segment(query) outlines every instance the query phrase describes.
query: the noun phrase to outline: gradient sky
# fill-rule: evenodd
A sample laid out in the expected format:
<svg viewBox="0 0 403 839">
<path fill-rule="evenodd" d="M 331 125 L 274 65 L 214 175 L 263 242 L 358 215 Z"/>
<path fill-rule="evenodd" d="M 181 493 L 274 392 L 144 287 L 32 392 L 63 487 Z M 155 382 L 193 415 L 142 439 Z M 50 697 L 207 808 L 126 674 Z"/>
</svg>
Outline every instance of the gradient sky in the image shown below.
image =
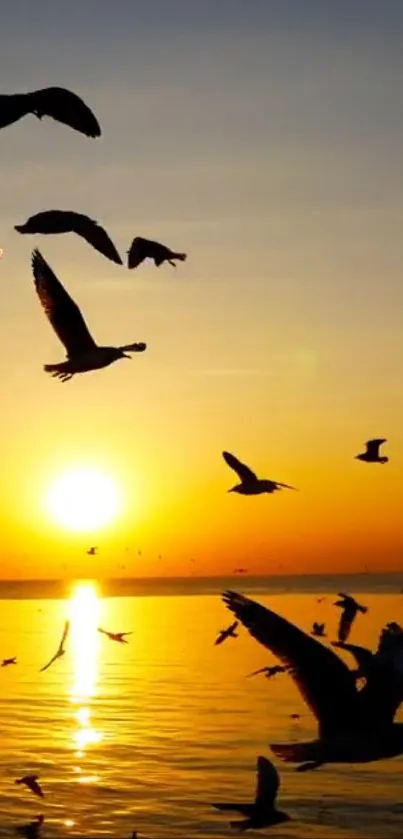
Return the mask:
<svg viewBox="0 0 403 839">
<path fill-rule="evenodd" d="M 400 569 L 402 565 L 403 385 L 403 95 L 403 4 L 398 0 L 213 0 L 115 0 L 114 4 L 88 0 L 75 4 L 13 0 L 3 15 L 0 31 L 2 93 L 18 92 L 54 84 L 69 87 L 85 98 L 100 120 L 104 135 L 94 142 L 52 121 L 30 117 L 0 132 L 1 201 L 0 370 L 2 393 L 0 514 L 3 576 L 57 576 L 66 563 L 69 572 L 116 574 L 124 557 L 129 575 L 225 573 L 241 563 L 257 573 Z M 82 308 L 97 341 L 108 344 L 147 340 L 148 353 L 62 384 L 44 375 L 42 364 L 64 360 L 64 351 L 41 312 L 33 287 L 29 256 L 36 245 Z M 126 507 L 118 525 L 94 537 L 102 549 L 98 558 L 86 561 L 87 536 L 66 533 L 50 522 L 43 510 L 44 488 L 67 467 L 89 463 L 112 474 L 122 486 Z M 76 237 L 20 237 L 12 228 L 35 212 L 56 207 L 84 212 L 103 223 L 123 255 L 135 234 L 155 238 L 189 254 L 178 270 L 148 266 L 131 273 L 108 262 Z M 235 481 L 220 456 L 223 449 L 234 451 L 262 475 L 299 486 L 300 491 L 246 499 L 225 492 Z M 352 458 L 371 436 L 386 436 L 390 463 L 384 467 L 363 465 Z"/>
</svg>

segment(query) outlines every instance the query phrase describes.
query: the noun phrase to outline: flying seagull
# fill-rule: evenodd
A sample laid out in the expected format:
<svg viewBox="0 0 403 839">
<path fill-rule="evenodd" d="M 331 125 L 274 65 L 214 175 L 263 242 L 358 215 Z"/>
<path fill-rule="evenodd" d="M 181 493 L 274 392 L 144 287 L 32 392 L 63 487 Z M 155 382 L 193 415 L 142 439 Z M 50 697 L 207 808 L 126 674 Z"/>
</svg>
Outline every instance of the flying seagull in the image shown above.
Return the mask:
<svg viewBox="0 0 403 839">
<path fill-rule="evenodd" d="M 119 347 L 98 346 L 92 337 L 78 307 L 70 297 L 37 248 L 32 255 L 32 266 L 36 290 L 41 304 L 55 332 L 65 347 L 67 354 L 67 360 L 57 364 L 44 364 L 44 370 L 53 376 L 65 381 L 70 380 L 74 375 L 105 367 L 121 358 L 131 358 L 124 352 L 143 352 L 146 348 L 146 343 L 136 343 Z"/>
<path fill-rule="evenodd" d="M 123 264 L 120 256 L 110 238 L 102 226 L 88 216 L 77 212 L 64 210 L 46 210 L 30 217 L 24 225 L 15 225 L 15 230 L 22 234 L 60 234 L 72 232 L 83 238 L 89 244 L 108 259 L 119 265 Z"/>
<path fill-rule="evenodd" d="M 70 622 L 66 620 L 63 633 L 58 649 L 51 659 L 45 666 L 40 669 L 40 672 L 47 670 L 56 660 L 60 658 L 66 653 L 65 644 L 68 635 L 70 626 Z"/>
<path fill-rule="evenodd" d="M 135 237 L 128 252 L 128 268 L 133 269 L 142 263 L 147 258 L 152 259 L 158 268 L 165 261 L 176 268 L 175 260 L 185 261 L 188 255 L 184 253 L 174 252 L 164 245 L 157 242 L 140 237 Z"/>
<path fill-rule="evenodd" d="M 44 819 L 44 815 L 39 815 L 35 821 L 33 821 L 26 825 L 21 826 L 16 828 L 16 832 L 21 836 L 25 837 L 25 839 L 38 839 L 41 826 L 43 825 Z"/>
<path fill-rule="evenodd" d="M 358 459 L 365 462 L 374 463 L 379 463 L 383 464 L 388 462 L 389 458 L 386 456 L 380 456 L 379 451 L 380 447 L 383 443 L 387 442 L 386 438 L 377 438 L 368 441 L 365 443 L 366 451 L 355 456 L 357 460 Z"/>
<path fill-rule="evenodd" d="M 36 795 L 39 797 L 44 798 L 44 794 L 38 781 L 39 776 L 35 775 L 26 775 L 19 779 L 15 780 L 15 784 L 20 785 L 24 784 Z"/>
<path fill-rule="evenodd" d="M 323 623 L 319 623 L 315 621 L 312 628 L 311 634 L 316 637 L 326 637 L 325 628 L 325 624 Z"/>
<path fill-rule="evenodd" d="M 11 657 L 13 658 L 9 658 L 3 659 L 1 666 L 1 667 L 5 667 L 11 665 L 16 665 L 17 663 L 17 658 L 15 657 Z"/>
<path fill-rule="evenodd" d="M 286 484 L 270 480 L 263 479 L 259 479 L 255 473 L 247 466 L 240 461 L 231 453 L 225 451 L 222 453 L 225 461 L 230 468 L 234 470 L 240 479 L 241 483 L 234 486 L 227 492 L 236 492 L 245 495 L 255 495 L 265 493 L 272 493 L 282 488 L 296 489 L 296 488 Z"/>
<path fill-rule="evenodd" d="M 253 676 L 264 673 L 266 678 L 270 679 L 277 675 L 277 674 L 284 673 L 288 671 L 288 667 L 281 665 L 275 665 L 273 666 L 269 666 L 261 668 L 249 674 L 248 674 L 247 678 L 253 677 Z"/>
<path fill-rule="evenodd" d="M 239 821 L 231 821 L 230 826 L 243 832 L 249 829 L 255 830 L 289 821 L 289 815 L 276 809 L 276 799 L 280 781 L 278 773 L 273 764 L 265 757 L 259 756 L 257 760 L 257 784 L 254 804 L 244 803 L 213 803 L 213 807 L 221 811 L 236 811 L 245 816 L 245 820 Z"/>
<path fill-rule="evenodd" d="M 99 627 L 97 631 L 107 636 L 110 640 L 115 641 L 121 643 L 128 643 L 125 637 L 127 635 L 134 634 L 131 632 L 124 632 L 116 633 L 110 632 Z"/>
<path fill-rule="evenodd" d="M 96 546 L 92 546 L 87 550 L 87 554 L 91 556 L 97 555 L 98 549 Z"/>
<path fill-rule="evenodd" d="M 299 771 L 315 768 L 325 763 L 364 763 L 395 756 L 403 752 L 403 724 L 392 722 L 402 699 L 402 684 L 397 691 L 396 672 L 394 667 L 383 667 L 382 679 L 369 677 L 362 691 L 357 689 L 355 675 L 335 652 L 271 610 L 244 596 L 232 591 L 226 591 L 223 596 L 223 601 L 235 616 L 249 631 L 251 635 L 290 668 L 289 672 L 306 703 L 316 717 L 318 724 L 318 739 L 303 743 L 271 744 L 272 751 L 285 761 L 300 763 Z"/>
<path fill-rule="evenodd" d="M 91 138 L 101 137 L 101 128 L 94 114 L 81 98 L 71 91 L 60 87 L 48 87 L 27 93 L 6 95 L 0 95 L 0 129 L 10 125 L 31 113 L 39 119 L 48 116 Z"/>
<path fill-rule="evenodd" d="M 334 605 L 342 609 L 342 613 L 340 619 L 338 631 L 338 640 L 342 642 L 347 641 L 354 621 L 358 612 L 365 614 L 368 610 L 368 608 L 359 604 L 354 598 L 347 594 L 343 593 L 339 593 L 338 595 L 341 599 L 335 602 Z"/>
<path fill-rule="evenodd" d="M 227 629 L 220 631 L 213 645 L 221 645 L 227 638 L 231 637 L 235 638 L 239 636 L 235 631 L 240 622 L 236 621 L 230 625 Z"/>
</svg>

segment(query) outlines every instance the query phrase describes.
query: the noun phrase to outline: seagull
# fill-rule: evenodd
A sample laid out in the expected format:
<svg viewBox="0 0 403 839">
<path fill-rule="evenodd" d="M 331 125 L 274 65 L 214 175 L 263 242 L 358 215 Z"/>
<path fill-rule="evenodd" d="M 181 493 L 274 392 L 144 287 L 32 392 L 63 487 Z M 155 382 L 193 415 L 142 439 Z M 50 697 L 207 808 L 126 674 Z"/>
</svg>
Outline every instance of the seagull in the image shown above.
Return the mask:
<svg viewBox="0 0 403 839">
<path fill-rule="evenodd" d="M 272 666 L 264 667 L 247 675 L 247 678 L 253 677 L 253 676 L 264 673 L 267 679 L 273 678 L 276 674 L 287 672 L 288 670 L 287 666 L 277 665 Z"/>
<path fill-rule="evenodd" d="M 235 568 L 233 572 L 235 574 L 246 574 L 248 569 L 244 568 Z"/>
<path fill-rule="evenodd" d="M 398 707 L 402 699 L 402 684 L 397 688 L 395 667 L 385 667 L 381 678 L 368 678 L 365 687 L 358 691 L 355 676 L 336 653 L 273 611 L 250 599 L 233 591 L 226 591 L 223 596 L 224 603 L 235 616 L 249 631 L 252 636 L 279 658 L 282 663 L 290 668 L 290 673 L 304 700 L 316 717 L 318 724 L 318 739 L 303 743 L 271 744 L 272 751 L 283 760 L 302 764 L 297 771 L 316 768 L 325 763 L 364 763 L 395 756 L 403 752 L 403 724 L 393 722 Z"/>
<path fill-rule="evenodd" d="M 99 549 L 95 546 L 92 546 L 87 550 L 87 554 L 91 556 L 93 556 L 97 554 L 98 550 Z"/>
<path fill-rule="evenodd" d="M 19 785 L 23 784 L 27 786 L 33 793 L 39 797 L 44 798 L 44 794 L 38 782 L 38 777 L 40 776 L 34 775 L 26 775 L 19 779 L 15 780 L 15 784 Z"/>
<path fill-rule="evenodd" d="M 379 448 L 383 443 L 387 442 L 387 438 L 377 438 L 368 441 L 365 443 L 366 451 L 355 456 L 357 460 L 358 459 L 365 462 L 374 463 L 379 463 L 383 464 L 388 462 L 389 458 L 385 456 L 379 456 Z"/>
<path fill-rule="evenodd" d="M 354 656 L 359 667 L 355 672 L 356 678 L 366 678 L 377 668 L 379 674 L 379 667 L 392 666 L 395 670 L 397 678 L 401 680 L 400 689 L 403 698 L 403 628 L 398 624 L 394 622 L 389 622 L 381 631 L 379 638 L 377 651 L 374 653 L 367 648 L 361 646 L 340 641 L 332 642 L 332 646 L 348 651 Z"/>
<path fill-rule="evenodd" d="M 365 614 L 368 610 L 368 608 L 359 604 L 354 598 L 347 594 L 339 593 L 338 596 L 342 599 L 332 604 L 339 607 L 342 609 L 338 631 L 338 640 L 344 642 L 348 639 L 353 622 L 355 619 L 358 611 Z"/>
<path fill-rule="evenodd" d="M 176 267 L 174 260 L 186 261 L 187 254 L 183 253 L 174 252 L 164 245 L 157 242 L 140 237 L 135 237 L 128 252 L 128 269 L 134 269 L 139 265 L 147 258 L 153 259 L 155 264 L 158 268 L 164 261 L 168 261 L 171 266 Z"/>
<path fill-rule="evenodd" d="M 81 237 L 108 259 L 119 265 L 123 264 L 120 256 L 105 230 L 96 221 L 81 213 L 65 210 L 46 210 L 30 217 L 24 225 L 15 225 L 15 230 L 22 234 L 60 234 L 72 232 Z"/>
<path fill-rule="evenodd" d="M 296 489 L 296 488 L 286 484 L 270 480 L 262 479 L 258 479 L 256 474 L 247 466 L 240 461 L 231 453 L 223 451 L 223 457 L 228 466 L 234 470 L 242 481 L 227 492 L 236 492 L 245 495 L 256 495 L 264 493 L 272 493 L 282 488 Z"/>
<path fill-rule="evenodd" d="M 311 634 L 316 637 L 326 637 L 325 628 L 325 624 L 323 623 L 314 622 L 313 625 L 312 629 Z"/>
<path fill-rule="evenodd" d="M 107 636 L 110 640 L 115 641 L 121 643 L 129 643 L 124 636 L 129 635 L 134 633 L 130 632 L 124 632 L 116 633 L 110 632 L 99 627 L 97 631 Z"/>
<path fill-rule="evenodd" d="M 36 290 L 41 304 L 55 332 L 65 347 L 67 354 L 67 360 L 57 364 L 45 364 L 43 369 L 54 377 L 60 378 L 63 382 L 71 379 L 75 374 L 87 372 L 105 367 L 121 358 L 131 358 L 124 352 L 143 352 L 146 348 L 146 343 L 137 343 L 116 348 L 108 346 L 98 346 L 92 337 L 78 307 L 70 297 L 38 250 L 35 249 L 32 256 L 32 266 Z"/>
<path fill-rule="evenodd" d="M 66 620 L 65 624 L 63 634 L 58 648 L 56 652 L 49 662 L 45 666 L 41 668 L 39 672 L 42 672 L 48 669 L 56 660 L 60 658 L 65 654 L 66 650 L 64 645 L 68 635 L 70 626 L 70 622 Z"/>
<path fill-rule="evenodd" d="M 1 666 L 1 667 L 5 667 L 11 665 L 16 665 L 17 663 L 17 658 L 15 657 L 11 657 L 13 658 L 9 658 L 3 659 Z"/>
<path fill-rule="evenodd" d="M 227 638 L 232 637 L 236 638 L 239 635 L 235 631 L 240 622 L 236 621 L 230 625 L 227 629 L 220 631 L 213 645 L 221 645 Z"/>
<path fill-rule="evenodd" d="M 249 829 L 259 829 L 290 821 L 289 815 L 276 809 L 276 799 L 280 781 L 278 773 L 273 764 L 265 757 L 259 756 L 257 760 L 257 784 L 254 804 L 242 803 L 213 803 L 213 807 L 221 811 L 237 811 L 247 818 L 241 821 L 231 821 L 230 826 L 243 832 Z"/>
<path fill-rule="evenodd" d="M 46 116 L 50 117 L 91 138 L 101 137 L 101 129 L 94 114 L 81 98 L 71 91 L 60 87 L 48 87 L 27 93 L 6 95 L 0 95 L 0 128 L 8 126 L 30 113 L 40 119 Z"/>
<path fill-rule="evenodd" d="M 25 839 L 38 839 L 40 829 L 44 821 L 44 815 L 39 815 L 36 820 L 26 825 L 17 828 L 16 830 L 19 835 L 25 837 Z"/>
</svg>

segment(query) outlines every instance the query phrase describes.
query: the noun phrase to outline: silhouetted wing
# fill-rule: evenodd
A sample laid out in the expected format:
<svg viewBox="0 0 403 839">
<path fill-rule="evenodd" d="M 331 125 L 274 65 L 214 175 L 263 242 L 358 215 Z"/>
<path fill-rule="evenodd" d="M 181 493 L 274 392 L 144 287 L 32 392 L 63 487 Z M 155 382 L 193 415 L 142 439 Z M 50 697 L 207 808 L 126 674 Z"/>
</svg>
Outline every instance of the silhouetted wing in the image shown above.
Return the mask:
<svg viewBox="0 0 403 839">
<path fill-rule="evenodd" d="M 356 609 L 346 606 L 343 610 L 341 614 L 338 630 L 338 640 L 342 642 L 346 642 L 349 636 L 353 622 L 356 616 Z"/>
<path fill-rule="evenodd" d="M 16 225 L 15 228 L 19 233 L 26 234 L 58 234 L 70 232 L 75 230 L 75 227 L 82 219 L 85 223 L 86 216 L 70 211 L 54 209 L 40 212 L 34 215 L 30 216 L 24 225 Z"/>
<path fill-rule="evenodd" d="M 131 269 L 135 268 L 143 262 L 150 255 L 149 250 L 149 241 L 140 237 L 135 237 L 132 243 L 128 253 L 128 268 Z"/>
<path fill-rule="evenodd" d="M 284 483 L 278 482 L 277 481 L 273 483 L 277 484 L 276 485 L 284 488 L 288 488 L 293 490 L 298 491 L 294 486 L 291 486 Z"/>
<path fill-rule="evenodd" d="M 87 217 L 83 220 L 80 216 L 73 230 L 83 238 L 99 252 L 107 258 L 117 264 L 122 265 L 122 260 L 107 232 L 95 221 Z"/>
<path fill-rule="evenodd" d="M 292 677 L 306 702 L 318 720 L 320 735 L 329 734 L 357 726 L 362 722 L 359 711 L 359 694 L 355 687 L 355 681 L 347 666 L 337 655 L 285 619 L 258 603 L 234 592 L 228 590 L 223 596 L 224 602 L 249 631 L 251 635 L 273 653 L 287 666 Z"/>
<path fill-rule="evenodd" d="M 366 668 L 372 663 L 374 655 L 370 650 L 361 646 L 351 644 L 340 641 L 335 641 L 337 642 L 332 642 L 332 646 L 338 648 L 343 649 L 349 652 L 353 655 L 357 662 L 360 668 Z"/>
<path fill-rule="evenodd" d="M 57 652 L 45 666 L 41 668 L 39 672 L 43 672 L 47 670 L 59 657 L 59 652 Z"/>
<path fill-rule="evenodd" d="M 366 442 L 367 453 L 374 457 L 378 456 L 379 452 L 379 448 L 383 443 L 387 442 L 386 438 L 376 438 Z"/>
<path fill-rule="evenodd" d="M 67 620 L 65 623 L 61 641 L 59 645 L 58 652 L 64 650 L 64 645 L 70 630 L 70 622 Z"/>
<path fill-rule="evenodd" d="M 279 775 L 274 765 L 266 757 L 259 756 L 257 760 L 257 784 L 255 801 L 269 809 L 274 805 L 280 782 Z"/>
<path fill-rule="evenodd" d="M 105 630 L 102 628 L 98 627 L 97 631 L 100 633 L 107 635 L 109 638 L 110 633 Z"/>
<path fill-rule="evenodd" d="M 229 634 L 235 631 L 239 624 L 239 620 L 235 621 L 228 627 L 227 631 Z"/>
<path fill-rule="evenodd" d="M 29 109 L 29 100 L 25 94 L 12 94 L 10 95 L 0 95 L 0 129 L 12 124 L 20 119 L 28 113 Z"/>
<path fill-rule="evenodd" d="M 27 784 L 34 794 L 35 794 L 39 797 L 44 798 L 44 794 L 36 778 L 37 777 L 31 777 L 27 783 Z"/>
<path fill-rule="evenodd" d="M 232 454 L 226 451 L 225 450 L 222 454 L 223 457 L 228 466 L 236 472 L 241 481 L 250 481 L 257 480 L 256 474 L 247 466 L 240 461 Z"/>
<path fill-rule="evenodd" d="M 74 129 L 88 137 L 95 138 L 101 136 L 101 128 L 94 114 L 81 98 L 71 91 L 60 87 L 48 87 L 43 89 L 34 91 L 31 95 L 31 100 L 32 104 L 30 110 L 38 116 L 46 115 Z"/>
<path fill-rule="evenodd" d="M 247 675 L 246 678 L 250 678 L 251 677 L 268 671 L 269 668 L 265 667 L 263 667 Z"/>
<path fill-rule="evenodd" d="M 32 266 L 36 290 L 42 306 L 54 330 L 65 347 L 69 358 L 92 351 L 96 346 L 95 342 L 90 334 L 83 317 L 78 307 L 70 297 L 38 250 L 36 248 L 32 255 Z"/>
<path fill-rule="evenodd" d="M 214 645 L 220 645 L 224 641 L 227 636 L 225 632 L 223 631 L 221 631 L 217 637 L 214 643 Z"/>
</svg>

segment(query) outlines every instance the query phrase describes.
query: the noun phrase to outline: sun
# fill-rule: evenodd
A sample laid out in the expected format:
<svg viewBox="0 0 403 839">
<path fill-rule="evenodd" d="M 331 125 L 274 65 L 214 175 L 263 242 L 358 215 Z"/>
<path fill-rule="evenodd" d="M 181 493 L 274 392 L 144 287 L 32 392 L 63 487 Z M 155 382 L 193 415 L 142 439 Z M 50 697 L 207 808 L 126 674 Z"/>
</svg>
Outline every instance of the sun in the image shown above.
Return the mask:
<svg viewBox="0 0 403 839">
<path fill-rule="evenodd" d="M 122 499 L 118 485 L 110 475 L 94 468 L 76 468 L 67 471 L 59 476 L 49 487 L 46 497 L 46 509 L 55 522 L 68 530 L 77 532 L 92 531 L 106 527 L 118 517 L 122 507 Z"/>
</svg>

